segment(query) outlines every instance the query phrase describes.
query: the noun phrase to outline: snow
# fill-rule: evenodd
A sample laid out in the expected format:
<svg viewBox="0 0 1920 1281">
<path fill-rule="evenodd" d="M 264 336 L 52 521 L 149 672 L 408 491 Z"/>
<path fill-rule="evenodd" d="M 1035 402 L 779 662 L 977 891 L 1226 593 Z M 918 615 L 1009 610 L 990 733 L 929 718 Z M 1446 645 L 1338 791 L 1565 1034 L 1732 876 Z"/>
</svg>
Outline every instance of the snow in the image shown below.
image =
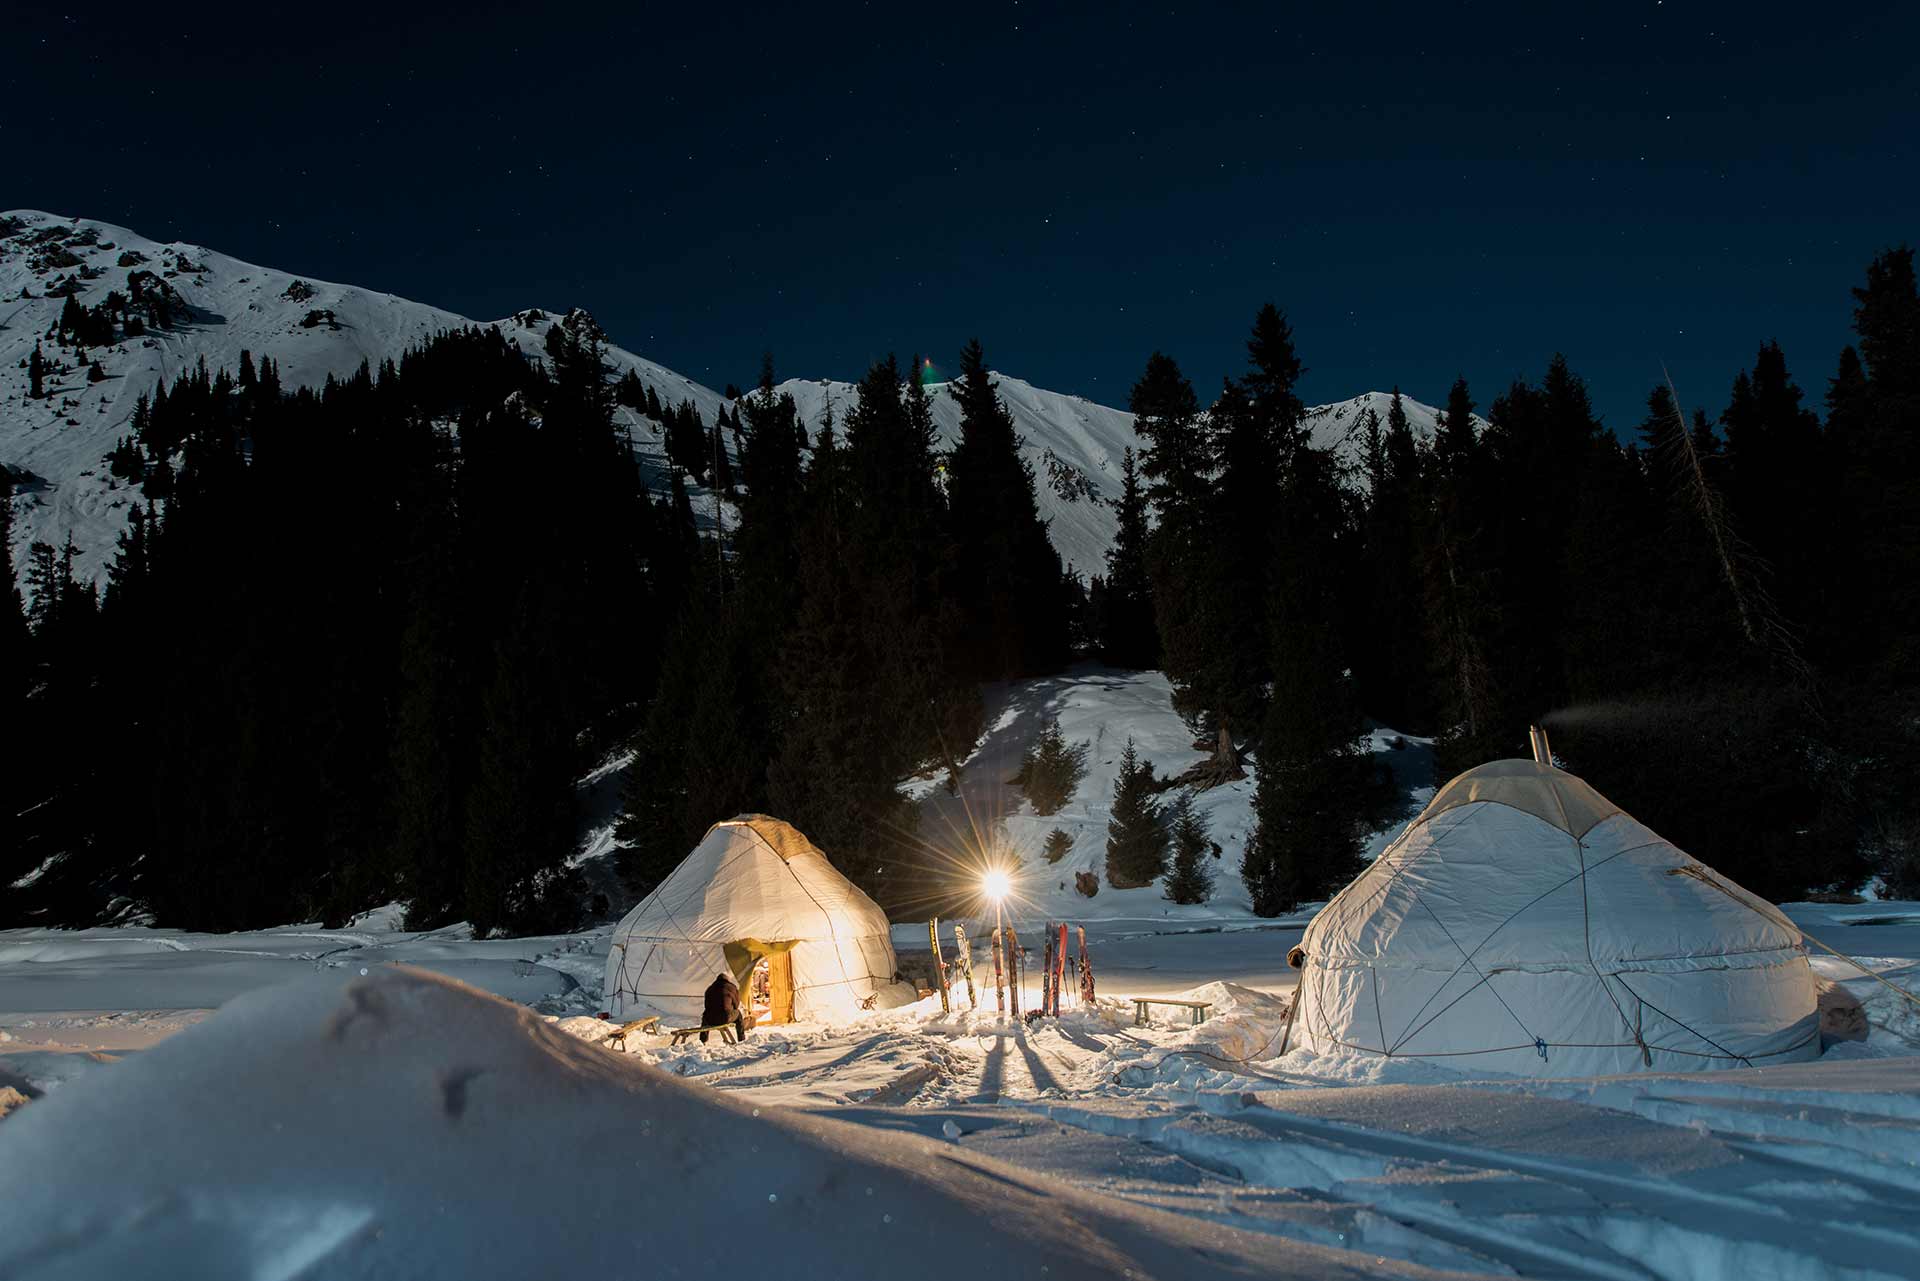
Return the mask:
<svg viewBox="0 0 1920 1281">
<path fill-rule="evenodd" d="M 985 954 L 975 957 L 982 1009 L 940 1014 L 938 999 L 838 1024 L 759 1028 L 740 1046 L 633 1035 L 621 1057 L 597 1049 L 606 935 L 477 942 L 461 930 L 409 934 L 379 912 L 347 931 L 304 927 L 219 937 L 147 929 L 0 932 L 0 1086 L 39 1094 L 0 1121 L 0 1184 L 28 1189 L 0 1213 L 28 1233 L 0 1232 L 0 1273 L 34 1265 L 94 1276 L 155 1248 L 188 1248 L 262 1276 L 309 1261 L 319 1276 L 408 1270 L 431 1250 L 437 1271 L 543 1272 L 630 1259 L 666 1274 L 717 1232 L 750 1266 L 766 1233 L 724 1234 L 709 1207 L 807 1206 L 781 1233 L 783 1273 L 1077 1268 L 1063 1214 L 1148 1275 L 1206 1275 L 1179 1251 L 1200 1240 L 1260 1273 L 1407 1275 L 1424 1266 L 1480 1275 L 1733 1278 L 1914 1276 L 1920 1233 L 1920 1041 L 1901 1039 L 1904 1001 L 1838 962 L 1822 963 L 1868 1004 L 1873 1034 L 1804 1065 L 1711 1073 L 1537 1080 L 1457 1074 L 1430 1064 L 1280 1051 L 1299 929 L 1091 919 L 1088 930 L 1102 1001 L 1023 1028 L 996 1018 Z M 1803 929 L 1910 977 L 1920 956 L 1920 904 L 1788 905 Z M 1214 1002 L 1207 1023 L 1182 1027 L 1169 1009 L 1137 1028 L 1129 997 L 1153 993 Z M 395 959 L 474 976 L 548 1013 L 517 1012 Z M 902 1198 L 877 1230 L 863 1218 L 867 1175 Z M 1020 1217 L 1038 1189 L 1062 1212 Z M 503 1240 L 490 1225 L 531 1222 L 541 1229 Z M 377 1024 L 353 1013 L 371 999 L 393 1015 Z M 1002 1233 L 978 1219 L 990 1194 Z M 876 1232 L 913 1225 L 900 1247 Z"/>
<path fill-rule="evenodd" d="M 881 1274 L 1102 1276 L 1359 1275 L 1366 1261 L 1323 1247 L 1297 1244 L 1277 1257 L 1268 1238 L 1071 1187 L 954 1144 L 731 1099 L 589 1046 L 502 1002 L 416 969 L 381 968 L 364 977 L 328 975 L 244 998 L 215 1019 L 78 1089 L 29 1104 L 7 1120 L 0 1179 L 9 1189 L 0 1271 L 74 1277 L 146 1272 L 157 1259 L 193 1259 L 198 1274 L 274 1277 L 733 1273 L 832 1278 Z"/>
<path fill-rule="evenodd" d="M 1222 854 L 1208 863 L 1215 877 L 1212 896 L 1205 904 L 1174 905 L 1158 885 L 1116 891 L 1104 877 L 1105 843 L 1122 753 L 1129 738 L 1161 779 L 1176 776 L 1209 755 L 1194 746 L 1194 734 L 1172 710 L 1170 685 L 1162 672 L 1126 671 L 1086 662 L 1052 677 L 984 686 L 986 733 L 963 767 L 959 792 L 950 794 L 941 779 L 922 780 L 912 791 L 919 805 L 919 837 L 963 866 L 978 865 L 983 847 L 1009 850 L 1021 860 L 1014 893 L 1024 912 L 1042 918 L 1134 923 L 1139 929 L 1270 928 L 1274 922 L 1255 916 L 1238 869 L 1253 824 L 1251 760 L 1246 779 L 1194 794 L 1195 811 L 1205 820 Z M 1012 780 L 1024 754 L 1049 719 L 1058 719 L 1069 746 L 1086 745 L 1086 774 L 1068 803 L 1053 815 L 1038 815 Z M 1391 769 L 1405 797 L 1405 817 L 1368 836 L 1363 853 L 1375 857 L 1431 796 L 1431 742 L 1382 727 L 1369 731 L 1366 748 Z M 1048 834 L 1058 828 L 1074 841 L 1059 863 L 1047 864 L 1043 852 Z M 1091 900 L 1075 890 L 1075 874 L 1097 873 L 1101 888 Z M 896 929 L 895 946 L 926 946 L 923 928 L 916 944 L 909 930 Z M 1169 804 L 1177 791 L 1161 796 Z"/>
</svg>

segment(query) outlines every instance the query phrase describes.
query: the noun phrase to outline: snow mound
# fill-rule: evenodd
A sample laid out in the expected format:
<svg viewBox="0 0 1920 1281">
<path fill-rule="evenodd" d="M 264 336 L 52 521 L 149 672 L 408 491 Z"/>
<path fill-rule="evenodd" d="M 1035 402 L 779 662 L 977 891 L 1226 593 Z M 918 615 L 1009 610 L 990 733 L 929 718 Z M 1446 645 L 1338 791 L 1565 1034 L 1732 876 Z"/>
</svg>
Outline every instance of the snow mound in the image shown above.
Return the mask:
<svg viewBox="0 0 1920 1281">
<path fill-rule="evenodd" d="M 945 1143 L 739 1103 L 585 1044 L 525 1011 L 452 980 L 406 967 L 378 967 L 366 976 L 330 974 L 241 997 L 208 1021 L 75 1088 L 32 1103 L 7 1120 L 0 1152 L 0 1186 L 8 1187 L 0 1275 L 144 1275 L 157 1259 L 194 1261 L 195 1274 L 270 1277 L 618 1275 L 732 1272 L 800 1277 L 1017 1275 L 1171 1277 L 1360 1274 L 1368 1259 L 1297 1243 L 1276 1260 L 1271 1239 L 1089 1195 Z"/>
</svg>

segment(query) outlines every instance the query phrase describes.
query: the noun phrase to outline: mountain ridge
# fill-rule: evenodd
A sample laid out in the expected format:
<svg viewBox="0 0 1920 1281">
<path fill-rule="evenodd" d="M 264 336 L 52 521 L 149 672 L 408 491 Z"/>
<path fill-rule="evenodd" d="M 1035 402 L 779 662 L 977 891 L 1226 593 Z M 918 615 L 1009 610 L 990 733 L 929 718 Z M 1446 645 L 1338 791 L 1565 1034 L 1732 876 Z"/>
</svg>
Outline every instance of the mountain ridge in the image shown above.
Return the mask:
<svg viewBox="0 0 1920 1281">
<path fill-rule="evenodd" d="M 320 280 L 237 259 L 191 241 L 158 242 L 117 224 L 32 210 L 0 212 L 0 463 L 16 474 L 15 553 L 35 541 L 75 541 L 77 573 L 100 580 L 138 490 L 110 475 L 103 458 L 128 431 L 136 398 L 205 360 L 210 368 L 237 368 L 242 352 L 276 360 L 284 386 L 316 385 L 390 358 L 448 328 L 495 326 L 533 356 L 544 350 L 545 329 L 564 312 L 531 307 L 488 322 L 364 287 Z M 1040 509 L 1064 563 L 1085 577 L 1100 574 L 1116 528 L 1122 451 L 1138 445 L 1131 413 L 994 372 L 1033 470 Z M 137 274 L 150 295 L 173 299 L 179 308 L 172 324 L 77 353 L 48 341 L 69 292 L 83 305 L 96 305 L 115 289 L 126 293 Z M 690 400 L 709 424 L 730 401 L 723 394 L 609 341 L 606 356 L 615 378 L 630 372 L 672 406 Z M 1350 473 L 1357 470 L 1356 432 L 1367 407 L 1385 415 L 1388 393 L 1369 392 L 1306 411 L 1314 444 L 1339 452 Z M 851 382 L 791 378 L 778 388 L 793 395 L 811 432 L 830 404 L 842 418 L 854 395 Z M 643 462 L 666 467 L 663 426 L 622 406 L 615 411 Z M 959 409 L 946 384 L 930 384 L 935 423 L 945 447 L 958 439 Z M 52 366 L 43 400 L 27 397 L 27 360 L 37 343 Z M 1403 396 L 1415 434 L 1430 438 L 1437 410 Z M 103 378 L 89 382 L 86 365 L 98 360 Z"/>
</svg>

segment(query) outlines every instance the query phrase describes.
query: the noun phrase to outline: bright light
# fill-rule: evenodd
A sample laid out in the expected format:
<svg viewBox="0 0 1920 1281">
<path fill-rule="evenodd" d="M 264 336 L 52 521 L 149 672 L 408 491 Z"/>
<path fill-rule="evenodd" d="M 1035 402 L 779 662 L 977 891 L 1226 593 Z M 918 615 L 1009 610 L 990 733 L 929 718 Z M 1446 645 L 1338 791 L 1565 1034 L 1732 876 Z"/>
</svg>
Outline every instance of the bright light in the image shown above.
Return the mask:
<svg viewBox="0 0 1920 1281">
<path fill-rule="evenodd" d="M 982 882 L 983 893 L 989 900 L 997 904 L 1011 892 L 1011 879 L 1006 871 L 993 868 L 984 874 Z"/>
</svg>

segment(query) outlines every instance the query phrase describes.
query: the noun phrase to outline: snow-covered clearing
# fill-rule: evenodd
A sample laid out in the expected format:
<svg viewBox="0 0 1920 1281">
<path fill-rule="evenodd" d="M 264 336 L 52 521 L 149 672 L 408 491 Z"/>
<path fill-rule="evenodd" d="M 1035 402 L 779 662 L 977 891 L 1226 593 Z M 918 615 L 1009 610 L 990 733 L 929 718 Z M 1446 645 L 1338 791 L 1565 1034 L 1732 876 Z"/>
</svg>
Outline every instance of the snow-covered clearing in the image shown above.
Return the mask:
<svg viewBox="0 0 1920 1281">
<path fill-rule="evenodd" d="M 1411 1274 L 1423 1266 L 1475 1274 L 1597 1277 L 1920 1276 L 1920 1038 L 1911 1006 L 1857 973 L 1849 983 L 1875 1024 L 1868 1043 L 1838 1045 L 1816 1063 L 1708 1074 L 1531 1081 L 1465 1078 L 1426 1064 L 1278 1053 L 1299 924 L 1263 929 L 1095 919 L 1088 929 L 1102 1003 L 1024 1028 L 996 1019 L 984 954 L 975 968 L 983 1010 L 941 1015 L 937 998 L 843 1026 L 760 1029 L 739 1046 L 635 1036 L 618 1063 L 586 1045 L 611 1030 L 596 1018 L 605 936 L 477 942 L 458 930 L 413 935 L 376 916 L 344 932 L 302 928 L 218 937 L 149 929 L 0 933 L 0 1082 L 47 1093 L 0 1124 L 0 1184 L 66 1186 L 64 1246 L 41 1234 L 38 1255 L 0 1254 L 0 1269 L 61 1257 L 86 1276 L 157 1245 L 191 1246 L 258 1263 L 257 1275 L 295 1275 L 302 1260 L 333 1276 L 403 1263 L 418 1248 L 482 1259 L 471 1224 L 498 1211 L 552 1218 L 553 1268 L 617 1257 L 681 1259 L 705 1197 L 761 1223 L 761 1192 L 839 1214 L 846 1169 L 894 1163 L 910 1245 L 887 1246 L 871 1226 L 798 1237 L 783 1267 L 842 1260 L 836 1234 L 864 1243 L 851 1276 L 895 1268 L 901 1248 L 938 1276 L 960 1264 L 944 1247 L 952 1198 L 971 1206 L 966 1271 L 1004 1257 L 1037 1271 L 1064 1230 L 1029 1220 L 1033 1196 L 1046 1199 L 1153 1275 L 1203 1275 L 1206 1266 L 1277 1275 Z M 440 987 L 401 1003 L 361 1061 L 314 1030 L 339 1019 L 340 983 L 380 980 L 398 960 L 452 975 L 544 1011 L 575 1052 Z M 1803 928 L 1912 984 L 1920 955 L 1920 904 L 1791 905 Z M 446 1120 L 446 1091 L 465 1078 L 464 1107 L 516 1155 L 513 1177 L 466 1174 L 478 1155 Z M 1187 992 L 1216 1006 L 1201 1027 L 1133 1026 L 1128 996 Z M 425 1205 L 460 1205 L 459 1226 L 433 1230 L 417 1221 Z M 189 1145 L 196 1153 L 190 1185 L 162 1196 Z M 78 1130 L 119 1126 L 108 1157 Z M 690 1094 L 658 1085 L 646 1066 L 707 1089 Z M 925 942 L 924 926 L 900 925 L 898 943 Z M 1069 1252 L 1054 1267 L 1099 1271 Z M 1212 1264 L 1181 1254 L 1204 1239 Z M 1822 973 L 1847 978 L 1841 962 L 1815 960 Z"/>
</svg>

